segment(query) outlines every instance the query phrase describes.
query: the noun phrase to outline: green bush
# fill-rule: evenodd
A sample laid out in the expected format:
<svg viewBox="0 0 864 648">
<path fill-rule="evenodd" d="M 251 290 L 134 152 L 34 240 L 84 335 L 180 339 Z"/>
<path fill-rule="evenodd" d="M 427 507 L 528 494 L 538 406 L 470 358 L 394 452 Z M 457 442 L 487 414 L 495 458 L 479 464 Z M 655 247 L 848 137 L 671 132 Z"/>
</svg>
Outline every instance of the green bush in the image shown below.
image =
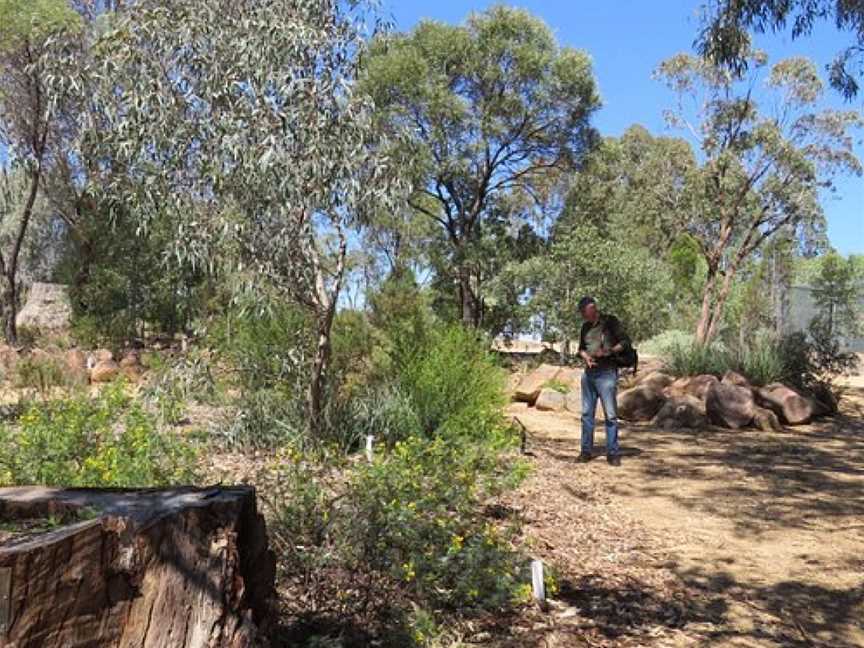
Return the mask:
<svg viewBox="0 0 864 648">
<path fill-rule="evenodd" d="M 74 378 L 70 375 L 62 362 L 54 358 L 46 356 L 26 356 L 18 361 L 15 367 L 14 380 L 15 386 L 20 389 L 33 389 L 47 396 L 54 387 L 71 387 L 75 382 Z"/>
<path fill-rule="evenodd" d="M 336 531 L 346 539 L 347 562 L 359 569 L 369 569 L 401 582 L 401 588 L 422 604 L 463 610 L 468 607 L 494 608 L 504 605 L 513 596 L 519 577 L 517 557 L 512 554 L 504 538 L 479 515 L 480 500 L 508 484 L 497 454 L 488 445 L 438 438 L 430 441 L 419 437 L 397 443 L 393 452 L 371 465 L 361 464 L 351 482 L 344 506 L 349 514 L 340 520 L 342 526 Z"/>
<path fill-rule="evenodd" d="M 216 351 L 216 360 L 229 369 L 231 383 L 239 389 L 234 402 L 238 414 L 230 424 L 219 432 L 219 440 L 228 446 L 244 449 L 276 448 L 289 442 L 295 442 L 306 428 L 304 400 L 307 388 L 312 347 L 311 329 L 307 316 L 295 306 L 276 300 L 269 300 L 262 304 L 241 302 L 232 307 L 211 326 L 207 341 Z"/>
<path fill-rule="evenodd" d="M 428 636 L 436 614 L 500 608 L 515 603 L 528 576 L 526 561 L 511 549 L 509 533 L 513 530 L 509 524 L 491 525 L 482 515 L 482 502 L 503 490 L 514 487 L 525 475 L 524 464 L 505 461 L 496 446 L 467 439 L 428 439 L 414 436 L 396 443 L 392 451 L 380 450 L 373 464 L 355 462 L 335 480 L 332 472 L 304 461 L 301 452 L 289 451 L 281 458 L 276 479 L 264 491 L 269 510 L 268 529 L 279 556 L 282 578 L 303 592 L 289 603 L 294 614 L 331 616 L 360 615 L 373 627 L 384 618 L 388 633 L 411 630 L 399 645 L 422 643 L 416 631 L 421 625 Z M 412 610 L 425 610 L 422 620 L 412 615 Z"/>
<path fill-rule="evenodd" d="M 287 444 L 304 445 L 310 439 L 304 439 L 305 429 L 303 423 L 306 410 L 302 394 L 295 397 L 278 388 L 263 388 L 255 391 L 245 392 L 237 405 L 237 410 L 231 422 L 218 430 L 216 438 L 226 448 L 245 450 L 258 450 L 279 448 Z"/>
<path fill-rule="evenodd" d="M 394 367 L 398 370 L 394 379 L 400 390 L 410 401 L 418 416 L 423 433 L 430 437 L 438 435 L 483 438 L 493 435 L 503 427 L 504 379 L 502 370 L 496 366 L 485 339 L 458 324 L 430 332 L 423 340 L 401 340 L 396 348 Z"/>
<path fill-rule="evenodd" d="M 762 386 L 775 382 L 784 382 L 792 379 L 790 361 L 784 341 L 766 331 L 762 331 L 755 335 L 751 342 L 747 347 L 738 350 L 735 365 L 736 370 L 746 376 L 753 385 Z"/>
<path fill-rule="evenodd" d="M 219 357 L 235 370 L 241 389 L 247 392 L 270 388 L 293 390 L 296 385 L 304 385 L 312 350 L 312 337 L 308 317 L 296 307 L 287 303 L 274 300 L 259 304 L 240 302 L 213 324 L 208 341 L 216 350 Z"/>
<path fill-rule="evenodd" d="M 675 344 L 671 346 L 665 357 L 665 370 L 675 376 L 689 376 L 705 374 L 721 375 L 727 370 L 735 367 L 734 361 L 725 347 L 717 343 L 702 345 L 693 342 Z"/>
<path fill-rule="evenodd" d="M 0 425 L 0 482 L 7 485 L 34 484 L 53 486 L 102 487 L 106 486 L 129 487 L 155 486 L 190 481 L 194 475 L 195 452 L 190 446 L 171 434 L 157 429 L 153 419 L 124 393 L 122 385 L 115 385 L 94 399 L 83 397 L 41 404 L 30 408 L 19 418 L 17 425 Z"/>
<path fill-rule="evenodd" d="M 141 393 L 142 401 L 158 414 L 160 422 L 170 425 L 176 425 L 184 418 L 187 404 L 193 400 L 201 403 L 214 402 L 218 396 L 218 387 L 212 372 L 210 360 L 204 352 L 195 349 L 177 358 L 167 358 L 157 353 L 147 354 L 145 361 L 150 370 L 147 384 Z"/>
<path fill-rule="evenodd" d="M 679 347 L 686 347 L 692 345 L 695 337 L 692 333 L 679 330 L 671 329 L 658 334 L 638 344 L 638 349 L 641 354 L 661 357 L 665 357 L 671 353 L 674 348 Z"/>
</svg>

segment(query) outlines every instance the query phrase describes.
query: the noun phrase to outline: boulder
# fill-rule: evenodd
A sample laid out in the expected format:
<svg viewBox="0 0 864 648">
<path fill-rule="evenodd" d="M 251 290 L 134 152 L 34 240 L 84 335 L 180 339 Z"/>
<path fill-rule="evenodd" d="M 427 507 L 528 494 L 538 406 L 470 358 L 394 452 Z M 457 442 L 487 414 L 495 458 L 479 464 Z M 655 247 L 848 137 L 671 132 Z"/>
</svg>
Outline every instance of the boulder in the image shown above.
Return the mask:
<svg viewBox="0 0 864 648">
<path fill-rule="evenodd" d="M 775 431 L 783 431 L 783 427 L 777 415 L 771 410 L 757 406 L 755 409 L 754 419 L 753 424 L 759 429 L 766 432 Z"/>
<path fill-rule="evenodd" d="M 535 402 L 536 409 L 540 411 L 553 411 L 557 412 L 565 410 L 566 398 L 565 394 L 553 389 L 543 388 Z"/>
<path fill-rule="evenodd" d="M 69 330 L 72 313 L 72 309 L 67 286 L 58 284 L 40 283 L 34 283 L 29 290 L 26 303 L 16 317 L 16 327 L 32 330 L 41 333 L 57 333 Z"/>
<path fill-rule="evenodd" d="M 674 377 L 660 371 L 652 371 L 652 372 L 638 375 L 634 382 L 634 386 L 646 386 L 650 387 L 656 391 L 661 392 L 674 383 L 675 381 Z"/>
<path fill-rule="evenodd" d="M 723 376 L 721 382 L 725 384 L 734 385 L 749 388 L 753 388 L 745 376 L 735 371 L 729 370 Z"/>
<path fill-rule="evenodd" d="M 572 389 L 581 387 L 581 380 L 583 373 L 583 369 L 574 367 L 562 367 L 554 380 L 563 384 Z"/>
<path fill-rule="evenodd" d="M 565 395 L 565 408 L 567 411 L 580 416 L 582 412 L 582 400 L 581 385 L 573 388 Z"/>
<path fill-rule="evenodd" d="M 144 368 L 139 365 L 129 365 L 125 366 L 121 366 L 120 370 L 122 375 L 132 383 L 136 383 L 140 381 L 145 372 Z"/>
<path fill-rule="evenodd" d="M 96 363 L 96 365 L 90 370 L 90 378 L 93 383 L 105 383 L 113 381 L 120 373 L 120 366 L 112 360 L 104 360 Z"/>
<path fill-rule="evenodd" d="M 672 397 L 666 401 L 652 421 L 653 425 L 666 429 L 678 429 L 682 428 L 695 429 L 702 429 L 706 427 L 707 420 L 703 402 L 692 396 Z"/>
<path fill-rule="evenodd" d="M 702 374 L 704 375 L 693 376 L 680 378 L 675 381 L 667 388 L 665 393 L 669 396 L 693 396 L 701 400 L 705 400 L 709 387 L 720 382 L 714 375 Z"/>
<path fill-rule="evenodd" d="M 516 390 L 521 382 L 523 378 L 519 373 L 514 372 L 508 374 L 505 387 L 505 392 L 512 400 Z"/>
<path fill-rule="evenodd" d="M 114 354 L 110 350 L 104 349 L 98 349 L 91 354 L 97 363 L 104 361 L 110 361 L 114 360 Z"/>
<path fill-rule="evenodd" d="M 268 544 L 265 522 L 258 510 L 255 490 L 250 487 L 178 488 L 170 490 L 63 490 L 34 487 L 0 489 L 0 513 L 5 524 L 52 518 L 54 522 L 46 531 L 26 533 L 0 543 L 0 573 L 3 577 L 0 646 L 23 648 L 123 647 L 184 648 L 252 648 L 266 637 L 270 599 L 274 591 L 275 557 Z"/>
<path fill-rule="evenodd" d="M 755 405 L 753 393 L 750 389 L 743 387 L 721 383 L 715 380 L 708 388 L 705 401 L 706 411 L 709 420 L 718 425 L 733 429 L 737 429 L 747 426 L 753 421 L 755 413 Z"/>
<path fill-rule="evenodd" d="M 816 406 L 812 400 L 803 396 L 791 388 L 780 383 L 773 383 L 758 390 L 759 405 L 771 410 L 780 417 L 781 421 L 790 425 L 797 425 L 809 422 L 815 414 Z"/>
<path fill-rule="evenodd" d="M 136 351 L 130 351 L 121 359 L 119 363 L 121 367 L 139 366 L 141 365 L 140 356 Z"/>
<path fill-rule="evenodd" d="M 524 377 L 516 389 L 513 396 L 514 400 L 522 402 L 526 402 L 533 405 L 536 401 L 546 384 L 557 377 L 560 371 L 560 367 L 547 364 L 543 364 Z"/>
<path fill-rule="evenodd" d="M 664 403 L 665 399 L 662 393 L 646 385 L 642 385 L 623 391 L 618 394 L 617 404 L 618 416 L 623 419 L 633 421 L 649 421 L 654 418 Z"/>
<path fill-rule="evenodd" d="M 72 372 L 87 371 L 87 357 L 80 349 L 71 349 L 66 354 L 66 367 Z"/>
</svg>

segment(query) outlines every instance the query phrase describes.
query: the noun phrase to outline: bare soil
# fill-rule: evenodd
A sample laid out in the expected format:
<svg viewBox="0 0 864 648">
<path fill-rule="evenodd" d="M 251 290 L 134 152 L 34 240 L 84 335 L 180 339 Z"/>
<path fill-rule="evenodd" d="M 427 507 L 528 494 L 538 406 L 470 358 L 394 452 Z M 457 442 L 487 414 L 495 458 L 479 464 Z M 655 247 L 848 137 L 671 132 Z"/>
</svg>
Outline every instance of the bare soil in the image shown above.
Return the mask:
<svg viewBox="0 0 864 648">
<path fill-rule="evenodd" d="M 839 415 L 775 434 L 751 430 L 664 431 L 645 424 L 625 424 L 622 429 L 623 467 L 614 469 L 604 462 L 602 424 L 598 426 L 595 461 L 577 465 L 579 422 L 573 415 L 539 412 L 515 403 L 507 409 L 529 429 L 528 446 L 535 468 L 532 478 L 507 502 L 524 522 L 523 541 L 529 552 L 558 568 L 561 588 L 547 613 L 535 611 L 508 621 L 506 634 L 493 644 L 504 646 L 683 646 L 754 647 L 819 646 L 845 648 L 864 646 L 864 389 L 850 384 Z"/>
</svg>

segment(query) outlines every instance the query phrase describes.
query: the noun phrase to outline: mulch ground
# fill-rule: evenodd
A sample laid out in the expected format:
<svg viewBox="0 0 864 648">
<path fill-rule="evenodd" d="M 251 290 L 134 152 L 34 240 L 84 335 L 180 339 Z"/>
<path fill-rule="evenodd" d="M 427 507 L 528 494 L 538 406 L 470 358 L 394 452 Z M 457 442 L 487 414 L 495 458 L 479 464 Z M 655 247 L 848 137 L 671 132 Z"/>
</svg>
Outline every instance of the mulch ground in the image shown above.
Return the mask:
<svg viewBox="0 0 864 648">
<path fill-rule="evenodd" d="M 613 497 L 607 493 L 607 485 L 616 478 L 614 468 L 606 466 L 602 456 L 593 461 L 603 463 L 602 470 L 587 470 L 575 461 L 579 450 L 561 441 L 533 441 L 528 448 L 534 472 L 517 491 L 505 495 L 495 507 L 512 515 L 522 526 L 516 545 L 520 551 L 544 562 L 554 573 L 559 586 L 545 611 L 533 606 L 524 608 L 507 617 L 497 617 L 469 624 L 460 635 L 465 643 L 499 647 L 562 646 L 622 647 L 643 646 L 688 646 L 699 644 L 700 628 L 710 624 L 698 593 L 686 587 L 672 571 L 664 567 L 669 556 L 664 548 L 673 544 L 672 539 L 652 537 L 645 528 L 617 507 Z"/>
</svg>

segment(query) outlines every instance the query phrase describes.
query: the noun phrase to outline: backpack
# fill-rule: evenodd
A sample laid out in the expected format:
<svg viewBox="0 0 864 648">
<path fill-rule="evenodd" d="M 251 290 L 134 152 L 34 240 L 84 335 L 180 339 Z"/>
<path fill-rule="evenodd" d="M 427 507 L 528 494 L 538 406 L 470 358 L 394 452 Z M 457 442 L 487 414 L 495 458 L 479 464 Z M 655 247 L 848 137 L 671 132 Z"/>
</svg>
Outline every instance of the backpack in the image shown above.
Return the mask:
<svg viewBox="0 0 864 648">
<path fill-rule="evenodd" d="M 628 341 L 623 342 L 623 348 L 621 352 L 612 354 L 612 359 L 619 368 L 632 368 L 632 372 L 634 375 L 637 373 L 639 360 L 637 349 L 632 346 L 632 344 Z"/>
<path fill-rule="evenodd" d="M 624 347 L 621 352 L 613 355 L 613 359 L 619 368 L 632 368 L 632 372 L 634 375 L 637 373 L 639 360 L 637 349 L 628 343 L 624 345 Z"/>
</svg>

